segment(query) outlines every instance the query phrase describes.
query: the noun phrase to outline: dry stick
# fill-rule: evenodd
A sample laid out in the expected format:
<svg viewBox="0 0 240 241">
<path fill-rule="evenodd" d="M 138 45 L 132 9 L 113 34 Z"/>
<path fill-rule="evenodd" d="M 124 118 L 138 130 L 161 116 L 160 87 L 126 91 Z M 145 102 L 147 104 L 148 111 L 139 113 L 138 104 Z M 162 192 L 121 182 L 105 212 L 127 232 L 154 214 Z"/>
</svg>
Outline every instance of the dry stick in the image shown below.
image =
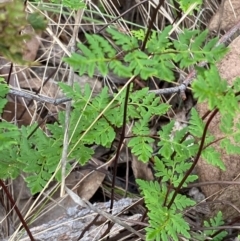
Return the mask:
<svg viewBox="0 0 240 241">
<path fill-rule="evenodd" d="M 61 179 L 62 177 L 61 186 L 60 197 L 63 197 L 65 193 L 65 189 L 66 167 L 68 154 L 69 136 L 70 115 L 71 113 L 71 101 L 70 101 L 66 103 L 65 118 L 65 126 L 64 124 L 65 130 L 64 135 L 63 146 L 61 162 Z M 76 51 L 76 44 L 78 35 L 78 31 L 79 27 L 77 24 L 74 27 L 72 37 L 70 41 L 71 53 L 77 52 Z M 72 87 L 73 86 L 74 78 L 74 70 L 71 66 L 70 69 L 68 79 L 68 85 Z M 80 23 L 83 15 L 83 10 L 79 9 L 77 12 L 75 19 L 75 23 Z"/>
<path fill-rule="evenodd" d="M 57 71 L 59 67 L 59 66 L 57 67 L 52 71 L 48 77 L 44 82 L 42 86 L 38 88 L 38 90 L 34 93 L 37 95 L 39 94 L 43 86 L 45 86 L 50 79 L 51 78 L 54 76 Z M 25 109 L 18 118 L 20 121 L 25 113 L 26 113 L 27 109 L 26 107 Z M 33 99 L 31 99 L 31 100 L 27 105 L 27 107 L 31 106 L 33 103 Z"/>
<path fill-rule="evenodd" d="M 69 188 L 65 187 L 65 189 L 66 191 L 73 200 L 74 202 L 83 207 L 86 207 L 101 215 L 107 219 L 113 222 L 114 223 L 116 223 L 130 231 L 132 233 L 133 233 L 143 240 L 145 240 L 145 236 L 138 232 L 130 226 L 129 225 L 110 214 L 102 210 L 101 210 L 95 206 L 90 203 L 89 201 L 81 199 L 80 197 L 71 190 Z"/>
<path fill-rule="evenodd" d="M 43 95 L 39 95 L 35 93 L 28 91 L 16 89 L 12 87 L 11 86 L 8 93 L 16 96 L 23 97 L 23 98 L 35 100 L 40 102 L 49 103 L 55 105 L 57 105 L 61 104 L 65 102 L 71 101 L 72 99 L 67 97 L 59 98 L 56 99 L 48 97 Z"/>
<path fill-rule="evenodd" d="M 187 188 L 198 187 L 206 186 L 211 185 L 240 185 L 240 182 L 238 181 L 209 181 L 207 182 L 201 182 L 189 184 L 188 183 Z"/>
</svg>

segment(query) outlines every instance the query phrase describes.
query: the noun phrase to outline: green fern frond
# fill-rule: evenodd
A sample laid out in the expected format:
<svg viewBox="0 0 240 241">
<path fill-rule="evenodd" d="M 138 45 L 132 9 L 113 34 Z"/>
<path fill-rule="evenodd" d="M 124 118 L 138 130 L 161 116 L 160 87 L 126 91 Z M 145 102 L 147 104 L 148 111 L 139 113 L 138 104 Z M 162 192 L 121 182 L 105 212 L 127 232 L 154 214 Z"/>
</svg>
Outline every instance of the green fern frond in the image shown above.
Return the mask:
<svg viewBox="0 0 240 241">
<path fill-rule="evenodd" d="M 186 161 L 186 158 L 178 156 L 174 156 L 176 157 L 172 160 L 173 159 L 166 159 L 162 158 L 161 160 L 157 157 L 154 158 L 155 163 L 155 167 L 154 168 L 156 172 L 154 176 L 159 177 L 162 179 L 162 182 L 167 182 L 171 183 L 174 187 L 177 187 L 181 181 L 187 170 L 191 167 L 191 163 Z M 183 186 L 187 186 L 187 184 L 194 181 L 198 179 L 197 175 L 190 175 Z"/>
<path fill-rule="evenodd" d="M 5 106 L 7 102 L 7 99 L 5 98 L 9 90 L 9 88 L 7 84 L 5 82 L 3 78 L 0 78 L 0 113 L 2 113 L 3 109 Z"/>
<path fill-rule="evenodd" d="M 112 28 L 108 28 L 107 31 L 107 32 L 111 34 L 112 38 L 115 40 L 115 44 L 119 46 L 121 46 L 124 51 L 130 51 L 139 47 L 138 40 L 133 36 L 129 36 L 118 31 Z"/>
<path fill-rule="evenodd" d="M 195 31 L 185 29 L 183 33 L 181 33 L 178 40 L 174 40 L 173 43 L 176 50 L 177 51 L 182 54 L 175 55 L 175 61 L 180 63 L 180 68 L 188 67 L 188 66 L 197 64 L 198 63 L 202 61 L 205 61 L 209 63 L 215 63 L 215 62 L 223 57 L 227 51 L 227 49 L 222 45 L 218 45 L 217 47 L 213 45 L 213 43 L 218 40 L 212 40 L 208 43 L 204 45 L 208 31 L 206 30 L 201 32 L 198 30 L 193 30 Z"/>
<path fill-rule="evenodd" d="M 225 224 L 224 223 L 222 213 L 220 210 L 215 217 L 210 219 L 209 221 L 204 221 L 204 227 L 218 227 Z M 223 240 L 223 238 L 227 236 L 228 233 L 226 231 L 222 231 L 215 236 L 214 236 L 212 240 L 215 241 L 219 241 Z M 215 234 L 216 232 L 216 230 L 212 229 L 214 230 L 205 230 L 204 233 L 207 236 L 211 236 Z"/>
<path fill-rule="evenodd" d="M 132 30 L 131 32 L 133 36 L 139 40 L 143 41 L 146 34 L 146 32 L 142 29 L 138 29 L 140 30 Z"/>
<path fill-rule="evenodd" d="M 25 164 L 23 171 L 29 173 L 26 179 L 28 186 L 33 194 L 41 191 L 51 177 L 57 166 L 60 160 L 61 154 L 61 148 L 62 142 L 53 139 L 46 136 L 46 134 L 40 129 L 37 130 L 31 138 L 27 138 L 35 126 L 34 124 L 31 128 L 22 126 L 21 129 L 21 138 L 19 144 L 19 150 L 18 161 Z M 57 142 L 57 146 L 55 142 Z M 68 167 L 69 170 L 69 164 Z"/>
<path fill-rule="evenodd" d="M 147 43 L 147 49 L 148 53 L 152 53 L 153 54 L 157 53 L 161 53 L 168 49 L 172 46 L 172 42 L 171 44 L 169 37 L 169 32 L 170 32 L 172 28 L 171 24 L 170 26 L 165 27 L 162 32 L 157 32 L 153 31 L 153 32 L 150 39 Z"/>
<path fill-rule="evenodd" d="M 159 183 L 151 181 L 149 182 L 137 179 L 136 181 L 139 186 L 144 197 L 145 202 L 148 209 L 149 222 L 150 226 L 146 228 L 146 240 L 164 240 L 168 241 L 170 237 L 174 240 L 179 240 L 179 235 L 183 235 L 186 238 L 190 238 L 189 232 L 190 228 L 187 222 L 183 218 L 182 214 L 177 212 L 177 204 L 174 208 L 169 209 L 163 206 L 167 193 L 167 189 L 165 185 L 159 185 Z M 195 203 L 190 200 L 185 199 L 185 206 L 192 205 Z M 178 202 L 180 209 L 184 208 Z M 183 198 L 179 197 L 178 201 Z"/>
<path fill-rule="evenodd" d="M 189 131 L 192 136 L 200 138 L 200 136 L 201 138 L 203 133 L 204 127 L 204 123 L 202 119 L 200 117 L 198 113 L 195 108 L 192 108 L 190 114 L 189 126 L 187 127 L 189 127 Z"/>
<path fill-rule="evenodd" d="M 197 98 L 199 102 L 203 102 L 207 100 L 208 100 L 208 106 L 211 111 L 214 107 L 223 106 L 219 103 L 221 103 L 225 94 L 225 93 L 228 89 L 227 83 L 226 81 L 221 79 L 219 75 L 219 73 L 216 67 L 212 66 L 209 71 L 204 71 L 204 76 L 200 75 L 198 76 L 196 82 L 195 80 L 192 86 L 194 93 L 195 98 Z"/>
<path fill-rule="evenodd" d="M 233 142 L 229 139 L 223 139 L 222 141 L 221 139 L 220 146 L 225 149 L 223 150 L 226 150 L 227 154 L 240 154 L 240 151 L 239 144 L 238 145 L 235 143 L 236 144 L 232 143 Z M 239 139 L 239 132 L 238 134 L 238 141 Z M 237 142 L 239 143 L 239 141 Z"/>
<path fill-rule="evenodd" d="M 208 147 L 202 151 L 201 156 L 206 162 L 214 166 L 216 166 L 223 170 L 226 170 L 226 168 L 219 152 L 217 151 L 216 150 L 216 149 L 211 146 Z"/>
<path fill-rule="evenodd" d="M 139 160 L 146 163 L 146 161 L 147 163 L 152 155 L 153 151 L 153 150 L 150 144 L 154 142 L 154 139 L 149 137 L 142 136 L 132 137 L 131 139 L 128 144 L 128 145 L 131 149 L 131 152 L 138 157 Z"/>
</svg>

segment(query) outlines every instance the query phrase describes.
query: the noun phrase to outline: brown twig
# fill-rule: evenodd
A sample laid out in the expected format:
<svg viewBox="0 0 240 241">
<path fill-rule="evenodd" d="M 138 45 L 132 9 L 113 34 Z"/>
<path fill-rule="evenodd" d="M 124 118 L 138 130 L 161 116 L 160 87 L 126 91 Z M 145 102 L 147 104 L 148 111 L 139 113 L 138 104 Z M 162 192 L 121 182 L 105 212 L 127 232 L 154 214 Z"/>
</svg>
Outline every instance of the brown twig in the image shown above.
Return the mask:
<svg viewBox="0 0 240 241">
<path fill-rule="evenodd" d="M 197 164 L 198 161 L 202 152 L 204 145 L 205 140 L 207 133 L 208 128 L 211 122 L 214 117 L 218 112 L 219 111 L 218 109 L 214 109 L 211 114 L 206 123 L 203 133 L 200 145 L 198 151 L 198 152 L 190 168 L 186 173 L 184 177 L 181 181 L 178 186 L 174 192 L 174 193 L 167 207 L 169 209 L 172 205 L 183 184 L 184 184 L 189 175 L 190 175 Z"/>
<path fill-rule="evenodd" d="M 0 178 L 0 185 L 7 196 L 7 197 L 10 202 L 12 207 L 16 212 L 21 222 L 29 237 L 31 241 L 35 241 L 35 240 L 30 230 L 21 213 L 12 197 L 3 181 Z"/>
</svg>

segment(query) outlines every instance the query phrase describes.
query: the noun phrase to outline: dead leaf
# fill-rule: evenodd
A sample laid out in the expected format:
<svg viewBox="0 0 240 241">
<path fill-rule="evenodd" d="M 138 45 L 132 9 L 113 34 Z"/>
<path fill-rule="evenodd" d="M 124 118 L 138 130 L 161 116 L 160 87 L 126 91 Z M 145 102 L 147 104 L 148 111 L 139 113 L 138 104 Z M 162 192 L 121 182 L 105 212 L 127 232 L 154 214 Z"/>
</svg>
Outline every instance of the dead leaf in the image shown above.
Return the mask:
<svg viewBox="0 0 240 241">
<path fill-rule="evenodd" d="M 215 15 L 211 19 L 208 27 L 210 31 L 221 29 L 226 31 L 233 27 L 240 19 L 240 1 L 238 0 L 227 0 L 223 1 Z"/>
<path fill-rule="evenodd" d="M 20 104 L 15 103 L 11 102 L 8 102 L 5 106 L 5 107 L 2 114 L 2 118 L 7 121 L 10 122 L 17 123 L 19 127 L 20 126 L 25 125 L 25 126 L 30 125 L 36 121 L 39 122 L 43 121 L 42 120 L 34 110 L 28 108 L 26 111 L 26 107 Z M 19 119 L 22 114 L 23 113 L 24 113 L 20 120 Z"/>
<path fill-rule="evenodd" d="M 31 62 L 35 61 L 40 44 L 39 39 L 38 41 L 37 35 L 35 35 L 33 28 L 31 26 L 27 26 L 22 32 L 25 34 L 33 35 L 32 36 L 32 38 L 28 41 L 26 43 L 26 47 L 25 51 L 24 56 L 23 55 L 24 60 Z"/>
<path fill-rule="evenodd" d="M 151 170 L 148 166 L 148 163 L 144 163 L 141 161 L 139 161 L 137 157 L 133 155 L 132 156 L 132 168 L 134 175 L 135 178 L 137 179 L 141 179 L 149 181 L 154 179 L 154 178 L 153 174 Z"/>
<path fill-rule="evenodd" d="M 104 169 L 97 171 L 98 170 L 93 170 L 93 166 L 91 165 L 92 166 L 88 169 L 83 170 L 79 173 L 79 177 L 78 180 L 81 180 L 78 186 L 77 191 L 78 195 L 83 199 L 88 200 L 94 195 L 102 183 L 106 175 L 106 174 L 103 172 L 107 170 L 107 166 L 104 166 Z M 103 162 L 94 158 L 94 166 L 97 167 L 103 165 Z M 90 162 L 93 163 L 93 161 Z"/>
</svg>

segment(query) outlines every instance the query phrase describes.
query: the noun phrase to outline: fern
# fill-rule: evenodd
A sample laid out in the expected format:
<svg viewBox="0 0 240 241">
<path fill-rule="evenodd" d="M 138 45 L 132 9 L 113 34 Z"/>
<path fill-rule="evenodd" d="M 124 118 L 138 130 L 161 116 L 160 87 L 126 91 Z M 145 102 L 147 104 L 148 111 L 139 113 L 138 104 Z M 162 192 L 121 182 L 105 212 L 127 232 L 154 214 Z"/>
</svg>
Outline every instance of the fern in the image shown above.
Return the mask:
<svg viewBox="0 0 240 241">
<path fill-rule="evenodd" d="M 224 224 L 223 217 L 222 218 L 222 213 L 219 211 L 216 216 L 216 217 L 210 219 L 208 223 L 208 221 L 204 221 L 204 226 L 207 227 L 218 227 Z M 214 234 L 215 234 L 216 231 L 214 230 L 205 230 L 204 232 L 207 236 L 214 235 L 214 236 L 213 241 L 218 241 L 223 240 L 224 237 L 227 236 L 228 233 L 225 231 L 220 232 L 220 233 L 215 236 Z"/>
<path fill-rule="evenodd" d="M 142 119 L 137 122 L 134 126 L 132 130 L 133 134 L 137 136 L 132 138 L 131 139 L 128 144 L 129 148 L 130 146 L 131 148 L 132 153 L 136 155 L 138 158 L 140 160 L 144 162 L 148 162 L 151 156 L 152 156 L 153 150 L 151 146 L 151 145 L 154 141 L 154 139 L 150 137 L 150 131 L 148 125 L 149 117 L 151 116 L 147 115 Z"/>
<path fill-rule="evenodd" d="M 220 210 L 215 217 L 210 219 L 209 221 L 204 221 L 204 227 L 209 228 L 214 228 L 211 230 L 205 230 L 201 233 L 203 234 L 196 234 L 196 232 L 193 236 L 199 240 L 203 241 L 206 240 L 206 237 L 211 237 L 211 240 L 216 241 L 220 241 L 224 239 L 227 235 L 228 234 L 226 231 L 222 231 L 216 235 L 214 234 L 218 231 L 213 229 L 215 228 L 213 227 L 218 227 L 225 224 L 224 223 L 222 213 Z"/>
<path fill-rule="evenodd" d="M 174 40 L 174 48 L 182 54 L 175 55 L 175 61 L 180 63 L 181 68 L 196 64 L 200 62 L 201 61 L 206 61 L 209 63 L 214 63 L 218 60 L 222 58 L 225 54 L 227 50 L 222 45 L 218 45 L 216 48 L 217 38 L 213 39 L 206 44 L 204 45 L 208 31 L 206 30 L 200 33 L 200 31 L 198 30 L 193 30 L 193 31 L 185 29 L 183 33 L 180 35 L 178 40 Z"/>
<path fill-rule="evenodd" d="M 204 124 L 203 120 L 199 117 L 199 115 L 194 107 L 193 109 L 192 107 L 191 112 L 191 117 L 189 121 L 189 131 L 192 136 L 200 138 L 202 135 L 204 128 Z"/>
<path fill-rule="evenodd" d="M 218 72 L 216 67 L 212 66 L 211 67 L 209 71 L 204 71 L 204 75 L 199 75 L 196 81 L 195 80 L 193 84 L 194 94 L 196 98 L 197 98 L 199 102 L 204 102 L 202 101 L 208 100 L 209 109 L 211 110 L 215 107 L 225 107 L 221 105 L 225 93 L 228 88 L 227 86 L 227 82 L 221 79 Z"/>
<path fill-rule="evenodd" d="M 124 51 L 131 51 L 135 49 L 138 49 L 139 47 L 138 43 L 137 38 L 129 36 L 127 36 L 118 31 L 111 28 L 110 28 L 106 31 L 109 33 L 110 33 L 112 37 L 115 41 L 114 41 L 116 45 L 121 46 Z"/>
<path fill-rule="evenodd" d="M 78 54 L 74 53 L 71 57 L 65 59 L 65 61 L 74 67 L 79 73 L 81 75 L 87 72 L 89 76 L 93 76 L 96 70 L 97 69 L 104 77 L 110 70 L 122 77 L 130 77 L 133 75 L 140 75 L 141 78 L 145 80 L 153 76 L 163 79 L 170 82 L 174 80 L 174 74 L 173 70 L 174 66 L 174 62 L 180 64 L 180 67 L 187 67 L 196 64 L 200 61 L 207 61 L 210 63 L 214 62 L 222 57 L 226 53 L 226 49 L 220 44 L 217 48 L 215 45 L 217 39 L 212 40 L 208 43 L 204 45 L 207 33 L 207 30 L 201 33 L 197 30 L 192 31 L 186 30 L 179 36 L 179 40 L 174 40 L 172 45 L 168 36 L 171 27 L 167 27 L 162 33 L 153 33 L 152 38 L 146 48 L 146 52 L 143 52 L 138 49 L 138 39 L 134 36 L 127 36 L 113 29 L 109 29 L 107 30 L 115 41 L 115 44 L 122 48 L 125 52 L 124 56 L 120 58 L 116 54 L 116 50 L 104 38 L 97 35 L 85 35 L 88 41 L 89 47 L 82 44 L 77 45 L 82 52 L 82 54 Z"/>
<path fill-rule="evenodd" d="M 210 69 L 198 68 L 198 76 L 192 85 L 194 95 L 200 102 L 207 101 L 210 109 L 218 108 L 221 118 L 221 127 L 224 137 L 220 142 L 221 147 L 231 153 L 239 153 L 238 144 L 240 140 L 239 130 L 240 124 L 233 122 L 233 118 L 238 112 L 240 80 L 236 80 L 233 86 L 228 86 L 226 81 L 221 79 L 214 64 L 228 51 L 221 45 L 216 46 L 217 38 L 207 41 L 207 31 L 191 30 L 184 30 L 175 41 L 169 38 L 169 34 L 172 29 L 170 25 L 160 32 L 152 31 L 143 52 L 139 47 L 139 41 L 143 41 L 145 37 L 145 30 L 132 31 L 133 36 L 129 36 L 111 28 L 106 29 L 113 41 L 112 45 L 104 38 L 95 34 L 85 34 L 87 44 L 81 43 L 77 45 L 81 53 L 74 53 L 71 57 L 63 59 L 82 75 L 87 73 L 90 77 L 99 72 L 105 77 L 111 71 L 121 77 L 127 77 L 138 76 L 144 80 L 154 77 L 171 82 L 175 80 L 175 66 L 182 68 L 192 67 L 202 61 L 209 62 Z M 133 154 L 141 161 L 147 163 L 153 155 L 153 144 L 157 144 L 159 149 L 154 158 L 155 177 L 160 178 L 161 182 L 137 180 L 140 189 L 148 209 L 149 225 L 146 229 L 146 240 L 179 240 L 179 235 L 189 240 L 191 237 L 190 226 L 184 219 L 183 212 L 186 208 L 193 206 L 195 202 L 185 196 L 175 192 L 186 173 L 192 165 L 191 161 L 199 151 L 201 140 L 205 125 L 195 110 L 192 109 L 189 125 L 179 130 L 175 130 L 174 120 L 157 132 L 157 136 L 151 136 L 149 124 L 152 117 L 165 115 L 170 107 L 146 88 L 136 91 L 131 85 L 126 115 L 127 124 L 133 123 L 132 132 L 129 138 L 128 146 Z M 0 138 L 3 143 L 0 148 L 0 178 L 17 177 L 21 171 L 28 174 L 26 180 L 32 193 L 40 192 L 55 171 L 60 161 L 64 135 L 65 113 L 60 111 L 58 118 L 58 122 L 47 126 L 48 134 L 39 128 L 33 135 L 32 132 L 36 125 L 18 128 L 10 123 L 0 122 Z M 59 85 L 66 96 L 72 98 L 72 109 L 70 118 L 69 133 L 70 137 L 67 167 L 68 172 L 71 167 L 71 160 L 78 161 L 80 165 L 85 165 L 94 154 L 93 145 L 99 145 L 110 148 L 116 136 L 116 129 L 122 127 L 126 92 L 110 97 L 107 87 L 103 89 L 97 96 L 93 97 L 89 84 L 82 88 L 76 83 L 71 87 L 60 82 Z M 222 169 L 225 168 L 219 154 L 210 144 L 215 141 L 214 137 L 207 133 L 201 155 L 208 162 Z M 0 111 L 2 111 L 6 102 L 5 97 L 8 89 L 5 84 L 1 84 L 0 93 Z M 194 3 L 201 4 L 201 1 L 180 0 L 180 7 L 185 11 Z M 217 217 L 204 225 L 218 226 L 221 222 L 221 215 Z M 197 175 L 189 175 L 182 187 L 186 186 L 197 179 Z M 58 182 L 61 178 L 60 172 L 56 176 Z M 122 50 L 121 55 L 116 50 L 120 48 Z M 204 233 L 210 235 L 214 233 Z"/>
<path fill-rule="evenodd" d="M 147 207 L 149 211 L 148 215 L 150 219 L 149 221 L 150 227 L 146 228 L 147 233 L 146 240 L 154 240 L 158 241 L 159 240 L 168 241 L 170 236 L 174 240 L 179 240 L 178 237 L 179 234 L 184 236 L 186 238 L 190 238 L 189 232 L 190 228 L 187 222 L 183 218 L 182 214 L 176 210 L 179 208 L 179 211 L 188 206 L 192 206 L 196 203 L 190 199 L 183 197 L 179 194 L 173 207 L 169 209 L 164 206 L 165 198 L 167 194 L 167 188 L 165 185 L 161 185 L 157 182 L 150 181 L 150 182 L 145 181 L 141 180 L 136 180 L 136 181 L 140 188 L 145 201 Z M 172 196 L 170 194 L 169 198 Z"/>
<path fill-rule="evenodd" d="M 132 118 L 144 118 L 147 114 L 150 117 L 154 115 L 162 115 L 166 113 L 170 106 L 167 104 L 162 103 L 162 102 L 159 97 L 157 97 L 152 93 L 148 93 L 149 89 L 147 88 L 143 88 L 142 90 L 136 91 L 132 93 L 131 94 L 128 105 L 129 107 L 128 112 L 128 116 Z"/>
</svg>

